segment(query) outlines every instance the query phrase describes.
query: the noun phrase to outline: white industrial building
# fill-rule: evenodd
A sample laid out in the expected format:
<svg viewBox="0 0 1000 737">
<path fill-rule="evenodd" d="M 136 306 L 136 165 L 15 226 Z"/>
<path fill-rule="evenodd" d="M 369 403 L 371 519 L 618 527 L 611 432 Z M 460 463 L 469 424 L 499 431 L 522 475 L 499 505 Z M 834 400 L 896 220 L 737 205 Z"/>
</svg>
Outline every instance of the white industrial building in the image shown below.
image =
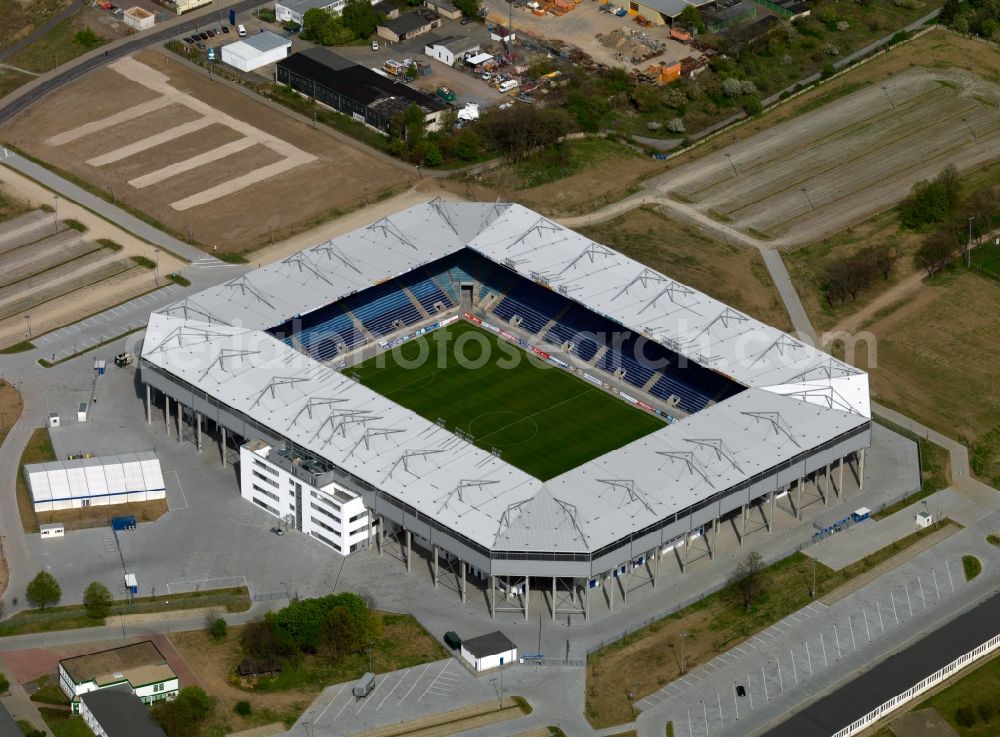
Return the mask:
<svg viewBox="0 0 1000 737">
<path fill-rule="evenodd" d="M 83 507 L 151 501 L 165 498 L 165 485 L 158 458 L 151 450 L 114 456 L 83 458 L 26 465 L 24 471 L 36 513 Z"/>
<path fill-rule="evenodd" d="M 500 667 L 515 662 L 517 657 L 517 649 L 515 644 L 501 632 L 498 631 L 463 641 L 460 652 L 461 656 L 475 671 L 480 672 Z"/>
<path fill-rule="evenodd" d="M 155 14 L 141 7 L 135 6 L 124 11 L 122 17 L 125 24 L 136 31 L 145 30 L 153 27 L 155 23 Z"/>
<path fill-rule="evenodd" d="M 480 49 L 479 43 L 467 37 L 446 37 L 435 41 L 431 41 L 425 44 L 424 54 L 448 66 L 454 66 L 455 62 L 461 60 L 467 55 L 472 55 L 478 53 Z"/>
<path fill-rule="evenodd" d="M 292 44 L 290 39 L 270 31 L 264 31 L 226 45 L 221 47 L 221 57 L 223 62 L 245 72 L 249 72 L 264 66 L 275 63 L 287 57 Z"/>
<path fill-rule="evenodd" d="M 275 5 L 275 17 L 278 22 L 294 22 L 302 25 L 304 16 L 307 11 L 313 9 L 320 9 L 339 16 L 347 0 L 279 0 Z"/>
<path fill-rule="evenodd" d="M 290 451 L 273 448 L 261 440 L 253 440 L 241 447 L 241 495 L 274 516 L 289 523 L 289 527 L 300 530 L 345 556 L 367 547 L 370 534 L 368 513 L 362 498 L 332 480 L 332 469 L 315 465 L 314 458 L 300 456 Z"/>
<path fill-rule="evenodd" d="M 125 688 L 147 705 L 163 700 L 173 700 L 179 691 L 179 678 L 152 640 L 60 660 L 58 666 L 59 686 L 71 701 L 73 712 L 79 711 L 79 699 L 84 694 L 108 688 Z"/>
</svg>

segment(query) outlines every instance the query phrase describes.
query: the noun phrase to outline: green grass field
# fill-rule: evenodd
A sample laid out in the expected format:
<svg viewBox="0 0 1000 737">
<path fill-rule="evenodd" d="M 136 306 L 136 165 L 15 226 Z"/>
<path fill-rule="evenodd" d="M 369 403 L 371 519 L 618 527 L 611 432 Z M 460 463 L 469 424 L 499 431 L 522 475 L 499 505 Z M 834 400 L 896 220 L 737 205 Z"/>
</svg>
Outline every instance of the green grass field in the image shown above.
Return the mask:
<svg viewBox="0 0 1000 737">
<path fill-rule="evenodd" d="M 973 266 L 977 267 L 992 274 L 995 278 L 1000 278 L 1000 246 L 993 244 L 985 244 L 978 247 L 973 250 L 971 259 Z"/>
<path fill-rule="evenodd" d="M 480 448 L 501 450 L 503 460 L 542 480 L 549 479 L 663 427 L 663 422 L 609 395 L 560 369 L 544 365 L 517 347 L 467 323 L 459 323 L 406 343 L 354 368 L 362 384 L 432 421 L 443 419 L 449 429 L 471 433 Z"/>
</svg>

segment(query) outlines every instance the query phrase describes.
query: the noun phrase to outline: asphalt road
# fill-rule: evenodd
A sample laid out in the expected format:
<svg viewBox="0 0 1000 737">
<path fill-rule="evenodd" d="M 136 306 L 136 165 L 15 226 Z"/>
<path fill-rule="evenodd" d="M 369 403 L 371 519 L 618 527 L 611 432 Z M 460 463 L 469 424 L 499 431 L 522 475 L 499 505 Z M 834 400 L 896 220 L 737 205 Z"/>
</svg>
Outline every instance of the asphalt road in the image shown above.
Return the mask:
<svg viewBox="0 0 1000 737">
<path fill-rule="evenodd" d="M 1000 632 L 1000 594 L 994 594 L 991 598 L 937 630 L 904 651 L 891 657 L 840 689 L 796 714 L 780 726 L 766 733 L 765 737 L 826 737 L 851 723 Z"/>
<path fill-rule="evenodd" d="M 33 89 L 0 107 L 0 125 L 50 92 L 67 83 L 78 78 L 110 61 L 132 54 L 146 47 L 164 42 L 172 38 L 184 35 L 195 29 L 196 25 L 206 25 L 206 16 L 201 16 L 176 23 L 166 23 L 148 33 L 141 33 L 126 42 L 108 48 L 104 54 L 99 54 L 83 60 L 62 72 L 46 80 Z M 221 6 L 219 12 L 225 14 L 231 8 L 239 12 L 246 11 L 261 5 L 261 0 L 241 0 L 243 1 Z"/>
</svg>

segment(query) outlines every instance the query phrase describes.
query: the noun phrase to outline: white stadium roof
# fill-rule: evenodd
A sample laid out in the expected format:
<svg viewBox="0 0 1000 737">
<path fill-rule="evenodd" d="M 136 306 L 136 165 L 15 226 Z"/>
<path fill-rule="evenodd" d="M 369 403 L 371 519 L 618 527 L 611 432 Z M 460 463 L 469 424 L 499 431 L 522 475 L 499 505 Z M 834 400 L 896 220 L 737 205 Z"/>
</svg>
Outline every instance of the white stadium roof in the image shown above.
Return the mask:
<svg viewBox="0 0 1000 737">
<path fill-rule="evenodd" d="M 152 450 L 111 456 L 84 458 L 25 465 L 25 472 L 34 503 L 41 503 L 152 491 L 163 491 L 165 486 L 159 462 Z"/>
<path fill-rule="evenodd" d="M 432 202 L 404 211 L 193 296 L 151 316 L 143 346 L 143 359 L 331 462 L 486 548 L 591 552 L 869 422 L 868 375 L 820 351 L 518 205 Z M 466 246 L 700 363 L 726 374 L 749 389 L 544 483 L 262 332 Z"/>
</svg>

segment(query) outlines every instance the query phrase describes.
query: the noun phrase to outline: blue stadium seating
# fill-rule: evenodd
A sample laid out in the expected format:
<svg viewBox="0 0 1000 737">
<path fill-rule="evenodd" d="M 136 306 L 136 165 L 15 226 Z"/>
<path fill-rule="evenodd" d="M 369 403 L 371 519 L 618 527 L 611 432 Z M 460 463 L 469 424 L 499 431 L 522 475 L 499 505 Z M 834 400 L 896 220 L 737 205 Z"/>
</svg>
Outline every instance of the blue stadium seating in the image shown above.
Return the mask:
<svg viewBox="0 0 1000 737">
<path fill-rule="evenodd" d="M 408 296 L 400 290 L 400 285 L 394 280 L 364 291 L 351 297 L 345 305 L 374 336 L 381 336 L 395 331 L 394 321 L 399 321 L 407 325 L 418 322 L 422 317 Z"/>
<path fill-rule="evenodd" d="M 429 314 L 435 314 L 434 305 L 439 302 L 449 306 L 455 305 L 430 276 L 422 277 L 419 271 L 412 272 L 401 285 L 407 287 L 413 295 Z"/>
<path fill-rule="evenodd" d="M 621 330 L 620 326 L 578 305 L 574 304 L 545 335 L 545 339 L 551 343 L 560 346 L 567 340 L 575 345 L 573 352 L 585 361 L 590 361 L 603 343 L 614 333 Z"/>
<path fill-rule="evenodd" d="M 566 307 L 566 300 L 561 295 L 527 281 L 518 281 L 501 299 L 492 312 L 508 322 L 515 314 L 522 318 L 520 328 L 534 335 Z"/>
<path fill-rule="evenodd" d="M 295 335 L 284 338 L 284 342 L 290 346 L 294 346 L 296 342 L 310 354 L 314 359 L 323 361 L 332 359 L 338 352 L 337 346 L 343 342 L 349 351 L 364 343 L 365 339 L 363 335 L 354 324 L 349 315 L 338 309 L 336 313 L 309 327 L 302 329 Z"/>
<path fill-rule="evenodd" d="M 610 342 L 609 349 L 600 358 L 596 365 L 600 368 L 611 373 L 620 368 L 625 369 L 624 381 L 640 389 L 654 376 L 655 370 L 648 365 L 649 361 L 656 360 L 648 349 L 656 345 L 632 333 L 626 333 L 624 339 L 617 337 Z M 640 351 L 639 345 L 644 349 Z"/>
</svg>

